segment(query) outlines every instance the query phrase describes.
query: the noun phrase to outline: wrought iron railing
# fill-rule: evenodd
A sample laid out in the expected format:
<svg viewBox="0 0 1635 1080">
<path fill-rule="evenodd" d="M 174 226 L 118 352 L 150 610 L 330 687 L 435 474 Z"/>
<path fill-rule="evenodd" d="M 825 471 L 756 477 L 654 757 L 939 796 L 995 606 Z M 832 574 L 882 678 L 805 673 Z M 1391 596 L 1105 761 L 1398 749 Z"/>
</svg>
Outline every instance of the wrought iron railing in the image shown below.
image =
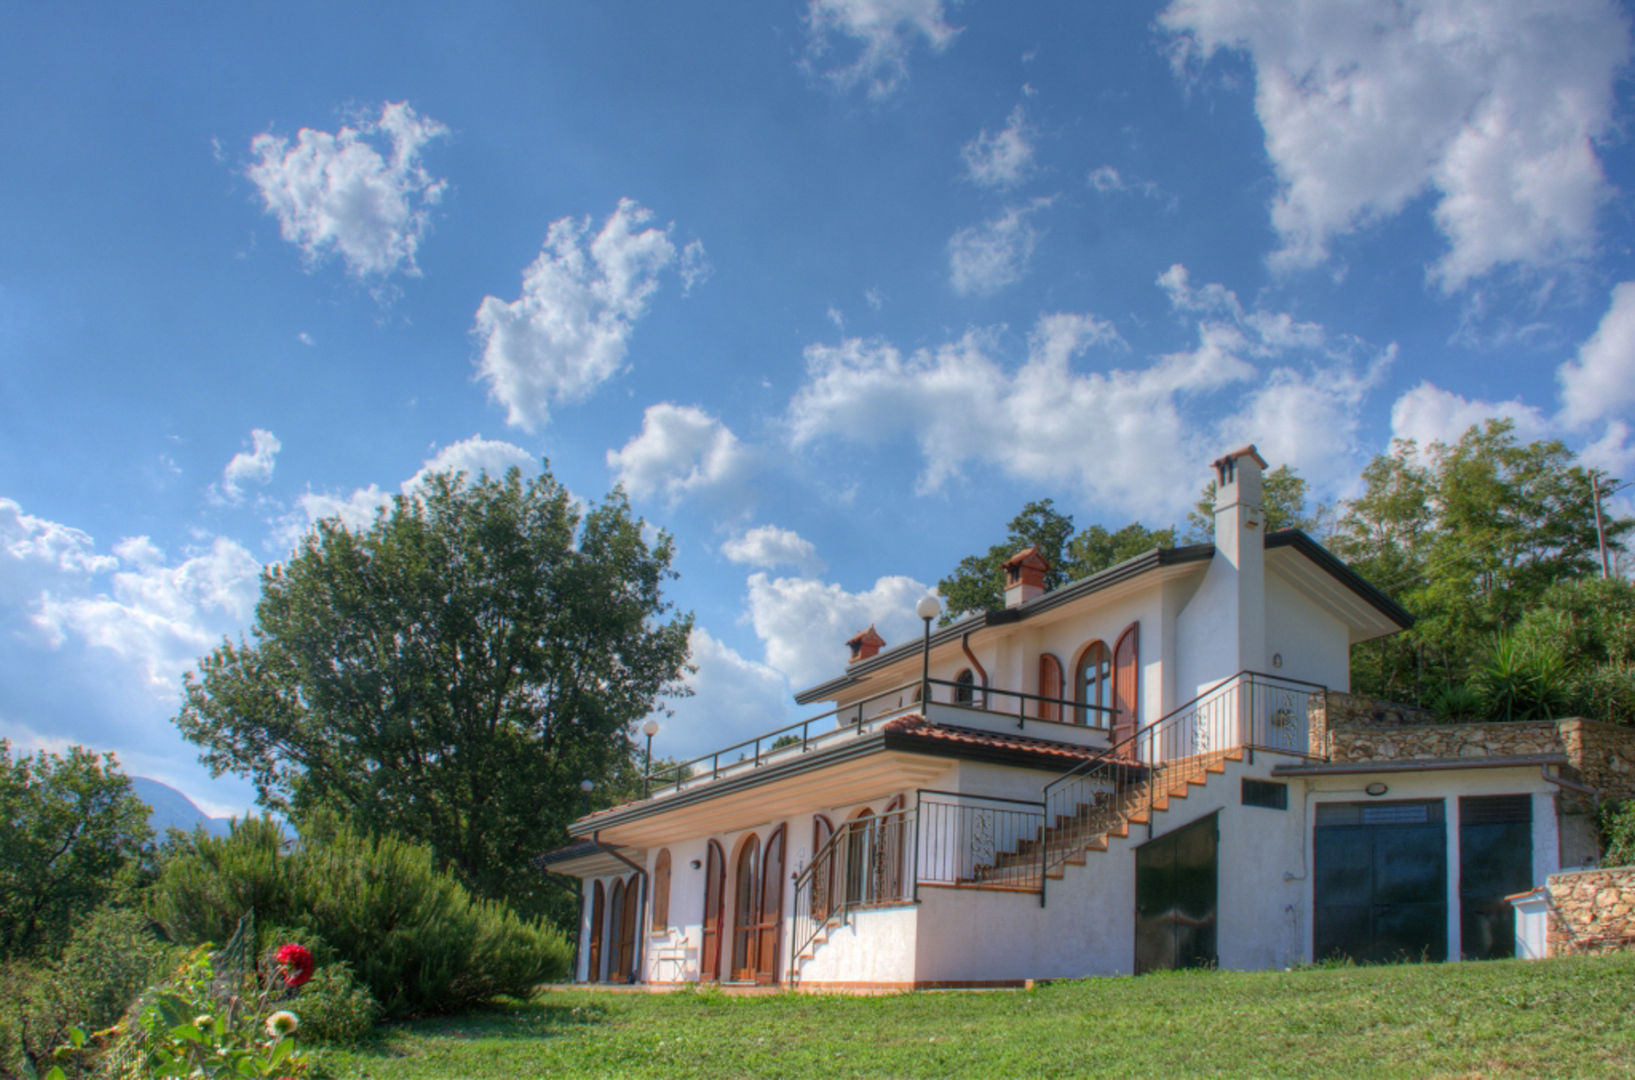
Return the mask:
<svg viewBox="0 0 1635 1080">
<path fill-rule="evenodd" d="M 1043 802 L 941 791 L 921 790 L 918 794 L 918 858 L 915 865 L 915 877 L 919 885 L 979 886 L 1000 889 L 1038 890 L 1044 870 L 1042 842 L 1044 821 Z"/>
<path fill-rule="evenodd" d="M 1106 706 L 1086 704 L 1072 700 L 940 679 L 930 679 L 932 702 L 1016 716 L 1018 729 L 1025 729 L 1026 723 L 1059 724 L 1110 731 L 1119 710 Z M 938 692 L 940 688 L 946 689 L 946 694 Z M 997 704 L 994 699 L 1002 701 L 1003 705 Z"/>
<path fill-rule="evenodd" d="M 844 923 L 856 909 L 911 901 L 914 897 L 915 844 L 917 839 L 916 808 L 906 808 L 852 819 L 839 826 L 795 877 L 790 960 L 792 982 L 798 975 L 800 962 L 819 934 L 832 923 Z"/>
<path fill-rule="evenodd" d="M 1153 810 L 1166 795 L 1219 769 L 1228 755 L 1240 750 L 1251 757 L 1256 748 L 1311 756 L 1311 733 L 1319 728 L 1326 702 L 1326 689 L 1318 684 L 1246 671 L 1225 680 L 1111 747 L 1104 756 L 1084 763 L 1045 786 L 1045 873 L 1083 851 L 1088 844 L 1144 811 L 1150 829 Z"/>
</svg>

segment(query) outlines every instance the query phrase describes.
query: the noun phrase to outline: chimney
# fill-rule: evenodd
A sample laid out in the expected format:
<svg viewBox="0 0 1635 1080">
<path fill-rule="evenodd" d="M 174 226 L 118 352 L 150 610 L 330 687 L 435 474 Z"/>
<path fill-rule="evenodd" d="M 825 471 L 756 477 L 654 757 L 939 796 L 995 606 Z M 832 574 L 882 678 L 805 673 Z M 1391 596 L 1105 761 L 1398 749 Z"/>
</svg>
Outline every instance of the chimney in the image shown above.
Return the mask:
<svg viewBox="0 0 1635 1080">
<path fill-rule="evenodd" d="M 1039 553 L 1036 546 L 1031 546 L 1014 554 L 1003 564 L 1005 573 L 1005 603 L 1007 608 L 1015 608 L 1044 594 L 1044 578 L 1050 567 L 1048 563 Z"/>
<path fill-rule="evenodd" d="M 855 635 L 846 643 L 850 649 L 851 653 L 849 662 L 853 663 L 875 656 L 886 643 L 872 624 L 868 629 Z"/>
<path fill-rule="evenodd" d="M 1262 489 L 1262 472 L 1268 465 L 1252 444 L 1229 453 L 1212 463 L 1216 476 L 1214 523 L 1215 565 L 1210 571 L 1231 577 L 1228 595 L 1232 597 L 1233 618 L 1225 629 L 1232 633 L 1234 657 L 1230 674 L 1243 670 L 1263 670 L 1266 666 L 1264 545 L 1265 517 Z"/>
</svg>

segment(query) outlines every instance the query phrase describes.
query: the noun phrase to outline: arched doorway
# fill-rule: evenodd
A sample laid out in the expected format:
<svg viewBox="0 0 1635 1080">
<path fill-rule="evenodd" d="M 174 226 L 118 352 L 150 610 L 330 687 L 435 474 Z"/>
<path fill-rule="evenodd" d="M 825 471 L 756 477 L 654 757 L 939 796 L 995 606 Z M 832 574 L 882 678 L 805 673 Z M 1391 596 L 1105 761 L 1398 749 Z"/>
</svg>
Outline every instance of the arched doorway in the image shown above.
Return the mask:
<svg viewBox="0 0 1635 1080">
<path fill-rule="evenodd" d="M 1111 702 L 1113 707 L 1118 710 L 1114 718 L 1111 738 L 1114 746 L 1132 736 L 1139 726 L 1139 698 L 1138 623 L 1132 623 L 1119 637 L 1113 651 L 1113 669 Z"/>
<path fill-rule="evenodd" d="M 623 943 L 625 930 L 626 884 L 622 878 L 615 882 L 609 896 L 609 918 L 607 941 L 604 947 L 608 957 L 606 978 L 608 982 L 625 982 L 628 976 L 628 959 L 623 953 Z"/>
<path fill-rule="evenodd" d="M 778 983 L 784 894 L 783 881 L 786 826 L 780 825 L 767 840 L 763 854 L 756 923 L 757 938 L 754 968 L 755 981 L 764 984 Z"/>
<path fill-rule="evenodd" d="M 755 975 L 757 957 L 760 877 L 760 847 L 758 838 L 752 833 L 744 837 L 740 844 L 735 862 L 732 951 L 730 975 L 732 981 L 751 981 Z"/>
<path fill-rule="evenodd" d="M 602 975 L 602 951 L 605 915 L 605 891 L 602 881 L 598 880 L 593 883 L 591 913 L 587 936 L 588 942 L 586 980 L 593 983 L 601 981 Z"/>
<path fill-rule="evenodd" d="M 835 849 L 824 854 L 824 848 L 833 835 L 834 827 L 825 815 L 819 814 L 814 816 L 813 827 L 813 854 L 814 864 L 811 885 L 811 907 L 813 919 L 818 923 L 824 922 L 833 906 L 834 886 L 836 874 Z"/>
<path fill-rule="evenodd" d="M 721 949 L 723 930 L 725 883 L 725 858 L 720 843 L 710 839 L 707 846 L 705 885 L 703 938 L 700 981 L 719 981 Z"/>
<path fill-rule="evenodd" d="M 1107 714 L 1099 710 L 1109 707 L 1111 694 L 1112 655 L 1103 641 L 1095 640 L 1086 645 L 1080 653 L 1074 668 L 1074 700 L 1081 705 L 1079 723 L 1092 727 L 1108 727 Z"/>
<path fill-rule="evenodd" d="M 626 884 L 620 915 L 620 932 L 617 939 L 617 953 L 618 961 L 616 970 L 610 977 L 620 982 L 638 982 L 637 961 L 637 942 L 641 888 L 639 875 L 633 875 Z"/>
</svg>

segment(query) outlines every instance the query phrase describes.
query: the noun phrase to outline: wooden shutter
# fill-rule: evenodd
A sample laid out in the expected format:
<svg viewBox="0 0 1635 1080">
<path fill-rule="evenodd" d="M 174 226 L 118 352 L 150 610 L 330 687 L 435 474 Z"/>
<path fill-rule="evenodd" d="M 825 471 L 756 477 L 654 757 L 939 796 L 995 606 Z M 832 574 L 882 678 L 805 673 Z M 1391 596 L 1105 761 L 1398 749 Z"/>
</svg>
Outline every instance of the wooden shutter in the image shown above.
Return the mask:
<svg viewBox="0 0 1635 1080">
<path fill-rule="evenodd" d="M 1130 625 L 1119 637 L 1115 646 L 1112 705 L 1118 710 L 1114 723 L 1111 742 L 1115 745 L 1134 734 L 1139 722 L 1139 661 L 1138 652 L 1139 622 Z"/>
<path fill-rule="evenodd" d="M 833 895 L 835 876 L 835 848 L 823 855 L 824 846 L 828 843 L 834 832 L 833 825 L 825 815 L 814 816 L 813 831 L 813 852 L 814 864 L 811 885 L 811 907 L 813 919 L 819 923 L 824 922 L 833 906 Z"/>
<path fill-rule="evenodd" d="M 671 856 L 669 849 L 661 849 L 656 859 L 652 877 L 652 906 L 651 929 L 653 933 L 666 933 L 669 925 L 668 913 L 671 876 Z"/>
<path fill-rule="evenodd" d="M 1064 697 L 1063 669 L 1059 660 L 1051 653 L 1042 653 L 1039 657 L 1037 693 L 1042 697 L 1060 699 Z M 1053 701 L 1038 701 L 1037 706 L 1037 715 L 1040 719 L 1052 721 L 1061 721 L 1060 705 Z"/>
<path fill-rule="evenodd" d="M 638 982 L 636 967 L 638 952 L 636 947 L 640 914 L 640 877 L 633 875 L 626 886 L 624 900 L 620 945 L 621 963 L 619 974 L 622 981 Z"/>
<path fill-rule="evenodd" d="M 615 882 L 609 896 L 609 925 L 606 949 L 608 957 L 607 972 L 607 982 L 622 982 L 626 980 L 628 971 L 628 957 L 624 948 L 626 915 L 625 899 L 627 891 L 624 879 Z"/>
<path fill-rule="evenodd" d="M 731 981 L 749 981 L 754 978 L 756 967 L 756 950 L 758 942 L 759 896 L 759 840 L 754 834 L 749 834 L 741 842 L 735 868 L 734 928 L 730 969 Z"/>
<path fill-rule="evenodd" d="M 769 838 L 763 854 L 758 916 L 756 925 L 758 940 L 756 948 L 755 976 L 758 983 L 774 983 L 778 981 L 778 965 L 782 932 L 784 855 L 786 827 L 780 825 Z"/>
<path fill-rule="evenodd" d="M 710 840 L 707 846 L 705 886 L 703 940 L 700 977 L 701 981 L 719 981 L 724 908 L 723 901 L 726 874 L 724 853 L 718 842 Z"/>
<path fill-rule="evenodd" d="M 588 934 L 588 945 L 587 982 L 600 982 L 602 975 L 601 969 L 605 912 L 605 890 L 602 882 L 598 880 L 594 882 L 591 918 Z"/>
</svg>

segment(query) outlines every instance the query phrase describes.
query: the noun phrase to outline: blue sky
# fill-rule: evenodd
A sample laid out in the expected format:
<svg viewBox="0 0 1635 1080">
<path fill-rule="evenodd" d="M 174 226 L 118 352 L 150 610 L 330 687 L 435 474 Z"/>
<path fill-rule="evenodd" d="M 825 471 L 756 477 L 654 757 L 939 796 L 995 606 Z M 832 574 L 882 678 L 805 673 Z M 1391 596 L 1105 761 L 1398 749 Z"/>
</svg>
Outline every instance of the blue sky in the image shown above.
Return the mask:
<svg viewBox="0 0 1635 1080">
<path fill-rule="evenodd" d="M 845 637 L 874 621 L 890 642 L 914 632 L 913 601 L 965 554 L 987 548 L 1026 500 L 1049 495 L 1081 524 L 1182 521 L 1214 455 L 1248 440 L 1337 499 L 1392 438 L 1449 439 L 1485 415 L 1510 415 L 1526 437 L 1558 437 L 1612 475 L 1635 476 L 1635 281 L 1630 7 L 1598 0 L 1035 3 L 869 0 L 663 5 L 613 1 L 579 5 L 0 5 L 0 238 L 0 734 L 21 748 L 90 744 L 224 812 L 249 803 L 242 781 L 209 777 L 171 725 L 181 672 L 252 618 L 258 577 L 318 515 L 361 521 L 428 467 L 501 468 L 546 459 L 571 490 L 593 499 L 622 481 L 640 513 L 678 538 L 676 602 L 697 613 L 695 697 L 679 704 L 654 749 L 683 756 L 795 718 L 790 691 L 839 670 Z"/>
</svg>

